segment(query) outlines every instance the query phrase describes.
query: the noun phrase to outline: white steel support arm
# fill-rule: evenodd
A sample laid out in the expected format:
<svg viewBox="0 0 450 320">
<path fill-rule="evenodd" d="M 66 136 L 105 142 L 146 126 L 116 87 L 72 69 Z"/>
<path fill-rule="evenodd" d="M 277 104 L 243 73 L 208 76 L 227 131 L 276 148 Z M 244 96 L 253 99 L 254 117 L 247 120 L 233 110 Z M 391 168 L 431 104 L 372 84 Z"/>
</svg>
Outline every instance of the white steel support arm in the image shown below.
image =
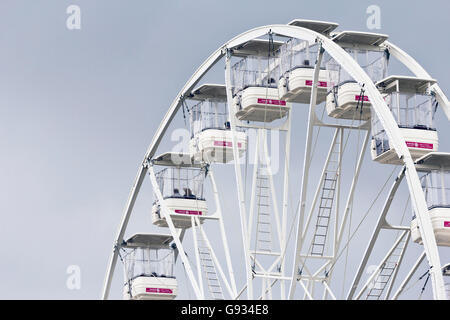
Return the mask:
<svg viewBox="0 0 450 320">
<path fill-rule="evenodd" d="M 253 286 L 252 282 L 253 278 L 253 273 L 252 271 L 249 247 L 250 243 L 249 236 L 247 233 L 248 228 L 248 224 L 246 210 L 244 190 L 242 179 L 241 166 L 239 162 L 239 156 L 236 133 L 235 117 L 233 113 L 230 117 L 230 121 L 232 136 L 232 143 L 236 181 L 239 206 L 239 210 L 241 225 L 241 233 L 243 245 L 247 287 L 247 297 L 249 300 L 253 300 Z M 231 83 L 231 60 L 230 51 L 228 51 L 226 59 L 225 76 L 226 91 L 227 93 L 228 109 L 230 114 L 236 111 L 233 101 Z"/>
<path fill-rule="evenodd" d="M 399 296 L 403 291 L 416 271 L 417 269 L 425 258 L 426 255 L 424 251 L 419 257 L 406 277 L 399 287 L 397 291 L 394 295 L 392 299 L 393 300 L 397 300 Z"/>
<path fill-rule="evenodd" d="M 159 203 L 161 212 L 166 221 L 168 226 L 176 245 L 181 259 L 187 275 L 190 281 L 197 299 L 201 300 L 205 299 L 203 291 L 199 284 L 195 278 L 194 274 L 181 241 L 179 238 L 179 235 L 176 229 L 170 216 L 170 212 L 165 204 L 160 190 L 158 186 L 155 174 L 152 165 L 149 168 L 149 174 L 152 185 L 157 198 Z M 202 279 L 197 279 L 200 281 Z"/>
<path fill-rule="evenodd" d="M 199 227 L 198 227 L 210 251 L 213 262 L 219 273 L 220 277 L 221 277 L 230 296 L 234 298 L 237 294 L 233 288 L 231 287 L 230 283 L 226 277 L 222 267 L 217 257 L 205 232 L 201 226 L 200 221 L 198 217 L 195 217 L 196 222 Z"/>
<path fill-rule="evenodd" d="M 357 300 L 360 299 L 363 294 L 368 288 L 369 286 L 375 278 L 376 277 L 378 276 L 379 272 L 382 268 L 382 267 L 386 262 L 394 251 L 398 245 L 403 239 L 405 236 L 409 235 L 409 231 L 403 231 L 401 235 L 397 238 L 393 245 L 390 249 L 386 255 L 381 261 L 377 267 L 377 268 L 369 278 L 358 294 L 355 299 Z"/>
<path fill-rule="evenodd" d="M 405 255 L 406 250 L 410 241 L 411 234 L 410 230 L 406 230 L 407 233 L 403 249 L 401 251 L 398 262 L 393 274 L 392 274 L 390 283 L 387 289 L 385 297 L 385 300 L 389 300 L 392 290 L 396 281 L 399 270 Z"/>
<path fill-rule="evenodd" d="M 264 130 L 262 133 L 263 136 L 262 143 L 263 144 L 262 149 L 265 159 L 269 160 L 270 159 L 269 163 L 265 163 L 265 164 L 269 179 L 273 207 L 275 219 L 278 239 L 280 247 L 280 251 L 283 246 L 282 241 L 282 232 L 281 230 L 286 228 L 281 226 L 280 217 L 278 207 L 278 203 L 277 199 L 275 186 L 273 178 L 273 173 L 271 168 L 272 166 L 272 162 L 268 152 L 267 137 L 267 130 Z"/>
<path fill-rule="evenodd" d="M 314 299 L 309 290 L 305 285 L 302 280 L 299 280 L 299 282 L 301 285 L 304 291 L 305 296 L 307 296 L 309 300 L 314 300 Z"/>
<path fill-rule="evenodd" d="M 318 185 L 316 189 L 315 193 L 310 210 L 309 211 L 302 234 L 302 242 L 303 242 L 309 228 L 310 224 L 317 202 L 319 198 L 321 189 L 322 189 L 324 177 L 328 167 L 333 151 L 339 135 L 340 129 L 336 129 L 329 150 L 328 155 L 325 161 L 319 181 Z M 301 250 L 301 248 L 298 249 Z"/>
<path fill-rule="evenodd" d="M 334 241 L 333 252 L 333 257 L 337 257 L 338 243 L 339 222 L 340 216 L 339 217 L 340 210 L 340 204 L 341 200 L 340 198 L 341 192 L 342 170 L 343 164 L 344 142 L 344 130 L 342 127 L 340 130 L 339 156 L 338 175 L 338 179 L 336 187 L 336 196 L 335 211 L 334 232 L 334 236 L 333 243 Z"/>
<path fill-rule="evenodd" d="M 362 275 L 366 267 L 369 258 L 375 244 L 378 238 L 379 233 L 385 223 L 385 219 L 387 214 L 389 210 L 395 195 L 399 187 L 404 176 L 404 167 L 395 180 L 391 188 L 387 199 L 384 205 L 376 226 L 359 267 L 352 284 L 349 292 L 347 296 L 347 300 L 352 300 L 355 293 Z"/>
<path fill-rule="evenodd" d="M 295 256 L 289 293 L 289 299 L 293 299 L 295 292 L 297 281 L 297 275 L 300 262 L 300 254 L 301 254 L 303 226 L 305 216 L 307 189 L 308 181 L 311 158 L 312 142 L 315 114 L 315 110 L 317 102 L 318 83 L 319 73 L 324 51 L 323 52 L 322 46 L 319 46 L 319 53 L 315 67 L 310 102 L 308 124 L 308 129 L 306 139 L 306 144 L 303 165 L 302 183 L 301 188 L 299 212 L 298 222 L 297 226 L 296 245 L 294 253 Z M 301 283 L 303 288 L 307 291 L 302 282 Z"/>
<path fill-rule="evenodd" d="M 222 240 L 225 253 L 225 257 L 229 275 L 231 286 L 233 291 L 232 298 L 235 299 L 238 295 L 237 291 L 235 278 L 232 264 L 230 252 L 224 224 L 222 212 L 222 208 L 217 187 L 212 168 L 209 167 L 208 175 L 212 184 L 213 191 L 216 204 L 216 208 L 217 212 L 216 213 L 219 217 L 219 226 Z"/>
<path fill-rule="evenodd" d="M 198 230 L 196 230 L 200 228 L 200 223 L 197 224 L 194 216 L 191 216 L 191 224 L 193 237 L 194 247 L 195 258 L 197 267 L 197 276 L 199 288 L 200 292 L 202 296 L 205 296 L 203 283 L 202 276 L 202 267 L 200 259 L 200 254 L 198 244 Z"/>
<path fill-rule="evenodd" d="M 353 205 L 354 197 L 361 169 L 368 143 L 370 139 L 370 131 L 367 131 L 362 146 L 358 159 L 351 186 L 349 192 L 340 227 L 337 237 L 335 253 L 339 250 L 343 237 L 346 225 L 347 219 Z"/>
<path fill-rule="evenodd" d="M 280 264 L 280 272 L 282 276 L 284 276 L 285 268 L 285 257 L 284 253 L 287 247 L 287 241 L 286 237 L 287 233 L 287 216 L 288 212 L 289 190 L 289 176 L 290 160 L 291 138 L 292 112 L 292 108 L 288 114 L 288 129 L 286 134 L 285 153 L 284 176 L 283 196 L 282 203 L 282 237 L 281 248 L 282 254 Z M 285 300 L 286 294 L 285 285 L 285 281 L 282 281 L 280 286 L 281 294 L 281 298 Z"/>
<path fill-rule="evenodd" d="M 335 229 L 339 231 L 335 234 L 334 245 L 334 255 L 332 259 L 323 266 L 323 268 L 330 266 L 328 273 L 328 281 L 331 281 L 336 263 L 340 256 L 336 256 L 336 255 L 340 248 L 341 243 L 343 238 L 344 232 L 347 222 L 348 217 L 351 211 L 351 207 L 353 206 L 354 196 L 356 190 L 356 186 L 358 182 L 361 169 L 362 165 L 365 155 L 370 136 L 370 131 L 367 131 L 359 154 L 355 169 L 354 174 L 347 199 L 341 223 L 340 224 L 340 229 L 338 226 L 339 222 L 338 220 L 338 214 L 336 214 Z"/>
<path fill-rule="evenodd" d="M 260 164 L 260 158 L 259 154 L 260 150 L 259 146 L 260 144 L 261 133 L 260 135 L 262 129 L 257 129 L 256 131 L 255 154 L 253 168 L 253 173 L 251 193 L 249 213 L 248 226 L 247 232 L 249 235 L 252 234 L 253 222 L 253 218 L 255 210 L 256 200 L 257 177 L 258 168 Z"/>
<path fill-rule="evenodd" d="M 322 284 L 324 285 L 325 289 L 324 293 L 326 293 L 330 295 L 333 300 L 337 300 L 336 297 L 329 286 L 328 285 L 326 281 L 323 281 Z"/>
</svg>

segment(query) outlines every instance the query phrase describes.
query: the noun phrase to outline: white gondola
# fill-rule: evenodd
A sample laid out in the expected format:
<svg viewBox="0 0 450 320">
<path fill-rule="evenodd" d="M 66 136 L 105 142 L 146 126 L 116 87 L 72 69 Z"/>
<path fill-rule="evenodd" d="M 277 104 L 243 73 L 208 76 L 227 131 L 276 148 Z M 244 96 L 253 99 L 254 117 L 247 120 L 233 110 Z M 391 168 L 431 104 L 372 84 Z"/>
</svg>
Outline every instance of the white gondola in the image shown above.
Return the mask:
<svg viewBox="0 0 450 320">
<path fill-rule="evenodd" d="M 310 102 L 314 73 L 314 69 L 318 54 L 319 46 L 316 44 L 310 46 L 309 42 L 297 39 L 289 39 L 280 49 L 280 55 L 281 77 L 278 84 L 278 88 L 281 99 L 290 102 L 309 104 Z M 317 96 L 317 104 L 325 101 L 328 88 L 328 74 L 326 69 L 322 68 L 319 72 Z"/>
<path fill-rule="evenodd" d="M 225 163 L 234 160 L 233 149 L 233 140 L 232 133 L 230 129 L 229 114 L 226 99 L 226 89 L 224 85 L 214 85 L 206 84 L 195 90 L 191 99 L 202 100 L 192 107 L 190 111 L 190 121 L 191 139 L 189 145 L 190 153 L 195 161 L 216 162 Z M 245 153 L 247 146 L 246 132 L 241 131 L 237 131 L 235 136 L 239 154 L 240 157 Z"/>
<path fill-rule="evenodd" d="M 235 103 L 239 106 L 239 110 L 236 114 L 238 120 L 262 122 L 272 122 L 278 119 L 284 118 L 289 110 L 286 101 L 281 100 L 279 97 L 277 88 L 267 87 L 247 87 L 241 91 L 239 96 L 235 98 Z"/>
<path fill-rule="evenodd" d="M 335 118 L 354 120 L 368 120 L 371 116 L 370 108 L 371 104 L 368 97 L 365 93 L 362 84 L 357 83 L 347 72 L 343 70 L 342 66 L 333 59 L 329 59 L 326 63 L 326 68 L 328 72 L 330 90 L 327 95 L 326 100 L 326 107 L 328 115 Z M 388 37 L 385 35 L 379 34 L 348 31 L 343 31 L 332 38 L 336 42 L 355 59 L 374 82 L 381 80 L 386 76 L 388 60 L 388 53 L 380 46 Z"/>
<path fill-rule="evenodd" d="M 268 57 L 270 49 L 273 55 L 277 49 L 267 41 L 260 40 L 251 46 L 253 54 L 245 57 L 233 65 L 232 70 L 232 81 L 233 102 L 236 107 L 236 117 L 241 121 L 271 122 L 285 117 L 290 108 L 285 100 L 280 99 L 277 85 L 280 73 L 280 69 L 279 62 L 277 57 Z M 252 52 L 249 48 L 247 52 Z M 233 52 L 234 56 L 237 53 Z"/>
<path fill-rule="evenodd" d="M 424 172 L 424 174 L 421 178 L 422 186 L 427 202 L 430 216 L 437 244 L 440 246 L 450 246 L 450 153 L 429 153 L 417 161 L 419 171 Z M 422 239 L 418 225 L 417 218 L 414 216 L 411 224 L 411 236 L 413 241 L 422 245 Z"/>
<path fill-rule="evenodd" d="M 125 281 L 123 291 L 123 298 L 127 300 L 173 300 L 177 295 L 178 288 L 177 281 L 173 273 L 174 259 L 174 249 L 170 246 L 173 239 L 171 235 L 147 234 L 135 234 L 122 245 L 123 253 L 120 253 L 124 263 L 124 271 Z"/>
<path fill-rule="evenodd" d="M 438 135 L 434 125 L 434 117 L 436 109 L 433 98 L 429 93 L 429 89 L 436 81 L 411 77 L 399 76 L 391 76 L 377 83 L 377 85 L 384 95 L 386 102 L 399 126 L 400 130 L 404 137 L 407 145 L 414 160 L 415 160 L 430 152 L 434 152 L 438 150 Z M 395 150 L 391 149 L 387 135 L 378 117 L 372 110 L 372 159 L 383 164 L 402 164 L 396 153 Z"/>
<path fill-rule="evenodd" d="M 208 213 L 208 209 L 206 201 L 203 194 L 203 188 L 206 172 L 205 168 L 197 167 L 190 167 L 170 166 L 156 173 L 157 182 L 163 198 L 164 204 L 168 210 L 175 228 L 189 228 L 192 226 L 191 217 L 193 216 L 198 217 L 202 224 L 205 218 Z M 152 208 L 152 223 L 160 227 L 169 227 L 162 211 L 161 205 L 156 198 Z"/>
</svg>

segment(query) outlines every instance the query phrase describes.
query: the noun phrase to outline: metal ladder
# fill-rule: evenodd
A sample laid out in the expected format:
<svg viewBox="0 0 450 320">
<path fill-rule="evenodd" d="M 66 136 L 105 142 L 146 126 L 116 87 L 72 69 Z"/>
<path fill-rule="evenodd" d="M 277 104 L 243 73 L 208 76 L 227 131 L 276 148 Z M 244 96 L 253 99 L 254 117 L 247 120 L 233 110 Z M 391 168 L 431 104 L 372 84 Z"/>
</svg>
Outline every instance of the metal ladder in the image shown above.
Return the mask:
<svg viewBox="0 0 450 320">
<path fill-rule="evenodd" d="M 213 300 L 224 300 L 223 290 L 220 282 L 218 276 L 213 259 L 212 261 L 211 253 L 206 241 L 203 236 L 202 232 L 198 232 L 197 237 L 198 248 L 201 266 L 204 276 L 206 279 L 209 292 Z"/>
<path fill-rule="evenodd" d="M 311 247 L 311 255 L 323 256 L 326 244 L 327 237 L 330 221 L 335 195 L 337 179 L 337 172 L 325 172 L 324 180 L 323 181 L 321 197 L 319 207 L 313 240 Z"/>
<path fill-rule="evenodd" d="M 340 158 L 341 140 L 340 133 L 336 138 L 330 154 L 323 178 L 322 185 L 321 195 L 314 234 L 311 245 L 311 255 L 319 256 L 323 256 L 325 249 L 328 232 L 336 190 L 337 182 L 340 169 Z"/>
<path fill-rule="evenodd" d="M 404 236 L 402 240 L 398 244 L 391 254 L 382 266 L 380 270 L 373 283 L 373 287 L 369 290 L 367 295 L 366 300 L 379 300 L 389 282 L 397 267 L 403 254 L 406 244 L 408 237 Z"/>
<path fill-rule="evenodd" d="M 259 251 L 272 251 L 272 228 L 271 224 L 270 203 L 270 197 L 269 178 L 262 172 L 263 170 L 262 168 L 258 168 L 257 172 L 256 183 L 256 197 L 257 213 L 256 236 L 256 244 L 255 248 Z"/>
</svg>

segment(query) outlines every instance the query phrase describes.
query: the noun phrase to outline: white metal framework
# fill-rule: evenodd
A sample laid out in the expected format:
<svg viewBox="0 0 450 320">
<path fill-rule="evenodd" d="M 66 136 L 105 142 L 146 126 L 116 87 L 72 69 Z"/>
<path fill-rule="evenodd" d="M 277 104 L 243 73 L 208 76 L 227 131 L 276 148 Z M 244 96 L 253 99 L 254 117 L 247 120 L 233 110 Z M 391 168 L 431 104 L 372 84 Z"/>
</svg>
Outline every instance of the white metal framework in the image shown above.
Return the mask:
<svg viewBox="0 0 450 320">
<path fill-rule="evenodd" d="M 176 250 L 175 261 L 179 257 L 197 299 L 298 299 L 300 288 L 304 299 L 328 298 L 335 299 L 398 299 L 426 256 L 434 299 L 447 299 L 439 250 L 422 185 L 411 148 L 377 82 L 386 76 L 387 70 L 382 69 L 380 78 L 370 74 L 374 67 L 373 60 L 366 66 L 356 57 L 362 53 L 367 58 L 371 52 L 381 52 L 383 56 L 397 59 L 417 77 L 428 83 L 426 93 L 434 98 L 450 120 L 450 103 L 436 82 L 413 58 L 388 41 L 386 35 L 348 31 L 332 33 L 338 24 L 325 22 L 297 19 L 286 25 L 269 25 L 247 31 L 227 42 L 206 59 L 176 96 L 149 146 L 132 187 L 114 243 L 105 279 L 102 298 L 107 299 L 128 223 L 147 172 L 155 195 L 155 209 L 161 226 L 169 229 Z M 346 278 L 346 270 L 338 276 L 337 264 L 348 251 L 354 202 L 365 156 L 373 135 L 370 118 L 375 117 L 387 140 L 396 160 L 402 167 L 388 195 L 349 291 L 340 293 L 333 283 L 336 278 Z M 400 266 L 405 259 L 412 232 L 409 225 L 393 225 L 388 222 L 389 209 L 402 180 L 406 180 L 423 248 L 423 252 L 401 284 L 396 286 Z M 160 156 L 155 155 L 168 128 L 181 108 L 191 113 L 193 136 L 201 134 L 205 147 L 197 141 L 189 154 L 166 153 Z M 187 184 L 170 184 L 168 196 L 165 192 L 156 169 L 161 167 L 180 172 L 195 170 L 211 182 L 215 212 L 210 212 L 207 201 Z M 352 98 L 351 109 L 333 114 L 333 119 L 318 116 L 327 92 L 335 97 L 333 108 L 338 108 L 339 94 L 343 94 L 342 81 L 337 85 L 325 66 L 330 61 L 349 77 L 353 86 L 348 97 Z M 231 159 L 234 167 L 238 212 L 224 215 L 222 209 L 223 200 L 213 173 Z M 290 155 L 294 144 L 291 136 L 295 115 L 303 109 L 296 103 L 308 104 L 306 138 L 302 173 L 293 173 Z M 382 243 L 385 253 L 370 277 L 363 283 L 363 275 L 382 230 L 397 234 L 392 241 Z M 233 248 L 228 247 L 230 233 L 223 220 L 239 218 L 242 257 L 232 259 Z M 280 166 L 281 182 L 277 184 L 269 151 L 269 137 L 278 136 L 284 160 Z M 225 84 L 197 86 L 205 75 L 222 59 L 225 64 Z M 323 159 L 312 160 L 318 140 L 320 128 L 334 130 L 328 153 Z M 347 144 L 351 132 L 357 137 L 357 152 L 354 165 L 350 171 L 350 184 L 344 184 L 345 161 L 350 149 Z M 314 193 L 310 192 L 313 160 L 324 162 Z M 290 51 L 290 55 L 301 54 L 301 64 L 281 65 L 281 53 Z M 300 193 L 294 201 L 298 206 L 292 205 L 290 186 L 293 180 L 301 180 Z M 220 243 L 210 241 L 207 227 L 214 224 L 219 228 Z M 223 152 L 228 158 L 205 157 L 203 152 Z M 244 281 L 240 285 L 237 280 L 236 266 L 238 262 Z M 253 158 L 251 179 L 247 184 L 249 156 Z M 186 232 L 192 233 L 192 242 L 185 242 Z M 364 107 L 373 110 L 362 117 Z M 250 145 L 249 134 L 254 133 L 255 138 Z M 190 109 L 188 105 L 193 99 L 196 105 Z M 207 118 L 208 125 L 197 123 Z M 295 76 L 298 89 L 293 90 Z M 178 195 L 182 188 L 185 195 Z"/>
</svg>

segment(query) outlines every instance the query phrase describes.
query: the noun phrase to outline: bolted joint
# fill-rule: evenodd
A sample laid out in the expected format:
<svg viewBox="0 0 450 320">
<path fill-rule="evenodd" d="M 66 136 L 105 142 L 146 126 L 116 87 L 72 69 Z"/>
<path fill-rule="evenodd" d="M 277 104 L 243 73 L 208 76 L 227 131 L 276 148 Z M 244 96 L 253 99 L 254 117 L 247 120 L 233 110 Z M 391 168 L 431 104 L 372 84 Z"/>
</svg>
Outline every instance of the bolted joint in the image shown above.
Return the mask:
<svg viewBox="0 0 450 320">
<path fill-rule="evenodd" d="M 227 59 L 231 59 L 233 51 L 232 49 L 225 47 L 222 49 L 222 53 L 226 56 Z"/>
</svg>

